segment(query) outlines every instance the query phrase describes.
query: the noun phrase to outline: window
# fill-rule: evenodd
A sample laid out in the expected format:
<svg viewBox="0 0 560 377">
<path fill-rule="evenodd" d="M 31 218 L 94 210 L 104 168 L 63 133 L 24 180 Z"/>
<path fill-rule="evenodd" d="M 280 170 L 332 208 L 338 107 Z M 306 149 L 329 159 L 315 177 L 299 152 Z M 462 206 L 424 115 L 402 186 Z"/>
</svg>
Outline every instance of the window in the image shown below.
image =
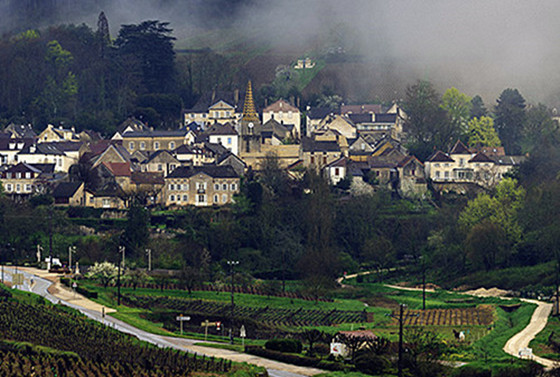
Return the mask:
<svg viewBox="0 0 560 377">
<path fill-rule="evenodd" d="M 227 183 L 224 183 L 222 186 L 222 188 L 224 191 L 227 190 Z"/>
<path fill-rule="evenodd" d="M 20 184 L 16 184 L 16 192 L 18 192 L 18 194 L 21 190 L 21 185 Z"/>
<path fill-rule="evenodd" d="M 204 182 L 197 182 L 197 189 L 202 190 L 206 189 L 206 183 Z"/>
<path fill-rule="evenodd" d="M 444 176 L 447 180 L 449 177 L 449 171 L 445 171 L 444 174 Z"/>
<path fill-rule="evenodd" d="M 188 195 L 183 195 L 183 201 L 186 202 L 188 201 Z"/>
<path fill-rule="evenodd" d="M 169 172 L 173 172 L 171 171 L 175 170 L 176 166 L 175 164 L 170 164 L 169 168 Z"/>
<path fill-rule="evenodd" d="M 440 177 L 440 171 L 435 171 L 435 177 L 438 178 Z"/>
<path fill-rule="evenodd" d="M 92 203 L 93 204 L 95 200 L 93 196 L 91 196 L 90 199 L 90 203 Z"/>
<path fill-rule="evenodd" d="M 7 184 L 6 187 L 6 191 L 11 192 L 12 190 L 12 184 Z"/>
<path fill-rule="evenodd" d="M 214 186 L 214 190 L 218 191 L 220 189 L 220 185 L 219 184 L 215 184 Z"/>
<path fill-rule="evenodd" d="M 180 202 L 181 200 L 181 196 L 179 195 L 177 195 L 177 201 Z"/>
<path fill-rule="evenodd" d="M 129 142 L 129 149 L 132 150 L 133 150 L 135 146 L 134 143 L 135 142 Z"/>
<path fill-rule="evenodd" d="M 314 164 L 315 160 L 314 162 L 314 156 L 311 156 L 310 159 L 310 163 L 313 164 Z"/>
<path fill-rule="evenodd" d="M 140 145 L 140 150 L 145 150 L 146 146 L 145 142 L 141 142 Z"/>
<path fill-rule="evenodd" d="M 364 151 L 365 151 L 366 144 L 365 143 L 361 143 L 361 150 Z"/>
<path fill-rule="evenodd" d="M 175 200 L 175 196 L 174 195 L 170 195 L 169 197 L 169 201 L 173 202 Z"/>
<path fill-rule="evenodd" d="M 25 178 L 29 179 L 30 177 L 31 179 L 31 173 L 30 172 L 26 172 L 25 174 Z"/>
<path fill-rule="evenodd" d="M 169 190 L 172 191 L 175 189 L 174 184 L 169 184 Z"/>
<path fill-rule="evenodd" d="M 12 173 L 7 173 L 6 175 L 7 179 L 11 179 L 12 177 Z"/>
<path fill-rule="evenodd" d="M 230 145 L 232 144 L 232 139 L 233 138 L 229 137 L 227 139 L 227 144 Z"/>
<path fill-rule="evenodd" d="M 21 178 L 21 173 L 19 172 L 16 173 L 16 178 L 19 179 Z"/>
<path fill-rule="evenodd" d="M 198 195 L 197 198 L 197 202 L 200 203 L 205 203 L 206 201 L 206 196 L 204 195 Z"/>
<path fill-rule="evenodd" d="M 222 203 L 227 203 L 227 196 L 228 195 L 224 194 L 222 196 Z"/>
<path fill-rule="evenodd" d="M 334 173 L 335 176 L 339 176 L 340 172 L 338 167 L 336 167 Z"/>
<path fill-rule="evenodd" d="M 238 188 L 237 187 L 235 183 L 232 183 L 231 186 L 231 190 L 234 191 Z"/>
<path fill-rule="evenodd" d="M 464 159 L 462 158 L 461 157 L 459 162 L 461 167 L 462 166 L 464 165 Z"/>
<path fill-rule="evenodd" d="M 219 198 L 218 195 L 214 195 L 214 203 L 218 203 L 219 202 Z"/>
<path fill-rule="evenodd" d="M 169 142 L 169 148 L 170 150 L 174 150 L 175 148 L 175 142 Z"/>
<path fill-rule="evenodd" d="M 155 151 L 159 150 L 160 146 L 160 143 L 156 141 L 155 143 L 154 141 L 154 150 L 157 150 Z"/>
<path fill-rule="evenodd" d="M 162 164 L 158 164 L 157 169 L 159 171 L 163 171 L 163 165 Z"/>
<path fill-rule="evenodd" d="M 288 118 L 291 119 L 293 115 L 292 111 L 289 111 L 288 114 Z"/>
<path fill-rule="evenodd" d="M 323 158 L 323 164 L 327 164 L 327 158 L 325 155 Z"/>
<path fill-rule="evenodd" d="M 31 192 L 32 190 L 31 184 L 26 184 L 25 187 L 25 191 L 27 192 Z"/>
<path fill-rule="evenodd" d="M 217 139 L 217 143 L 220 144 L 222 143 L 221 137 L 218 137 Z"/>
<path fill-rule="evenodd" d="M 105 208 L 107 208 L 111 206 L 111 204 L 110 199 L 105 198 L 103 199 L 102 200 L 102 206 Z"/>
<path fill-rule="evenodd" d="M 434 166 L 435 167 L 440 167 L 440 164 L 439 163 L 435 163 Z"/>
</svg>

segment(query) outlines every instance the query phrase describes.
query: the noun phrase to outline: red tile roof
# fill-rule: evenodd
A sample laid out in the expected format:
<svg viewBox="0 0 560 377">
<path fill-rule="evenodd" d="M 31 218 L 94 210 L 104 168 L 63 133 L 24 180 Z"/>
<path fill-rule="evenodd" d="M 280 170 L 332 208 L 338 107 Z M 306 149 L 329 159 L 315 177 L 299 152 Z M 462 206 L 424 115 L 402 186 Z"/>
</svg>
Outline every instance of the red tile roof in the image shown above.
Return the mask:
<svg viewBox="0 0 560 377">
<path fill-rule="evenodd" d="M 112 172 L 114 176 L 131 176 L 131 172 L 130 163 L 128 162 L 124 163 L 110 162 L 103 162 L 103 166 L 104 165 Z"/>
</svg>

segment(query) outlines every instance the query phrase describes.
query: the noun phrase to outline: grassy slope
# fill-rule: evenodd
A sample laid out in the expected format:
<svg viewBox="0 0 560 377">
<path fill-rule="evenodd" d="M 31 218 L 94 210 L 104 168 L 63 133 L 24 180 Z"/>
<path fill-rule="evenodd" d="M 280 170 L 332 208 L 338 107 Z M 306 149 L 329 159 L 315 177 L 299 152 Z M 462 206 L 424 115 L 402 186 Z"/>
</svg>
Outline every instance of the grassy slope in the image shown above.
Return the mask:
<svg viewBox="0 0 560 377">
<path fill-rule="evenodd" d="M 554 351 L 555 350 L 548 345 L 548 340 L 549 336 L 553 333 L 558 334 L 560 333 L 560 319 L 557 317 L 550 317 L 546 327 L 530 342 L 529 347 L 533 349 L 533 353 L 539 356 L 555 360 L 560 360 L 560 354 Z"/>
</svg>

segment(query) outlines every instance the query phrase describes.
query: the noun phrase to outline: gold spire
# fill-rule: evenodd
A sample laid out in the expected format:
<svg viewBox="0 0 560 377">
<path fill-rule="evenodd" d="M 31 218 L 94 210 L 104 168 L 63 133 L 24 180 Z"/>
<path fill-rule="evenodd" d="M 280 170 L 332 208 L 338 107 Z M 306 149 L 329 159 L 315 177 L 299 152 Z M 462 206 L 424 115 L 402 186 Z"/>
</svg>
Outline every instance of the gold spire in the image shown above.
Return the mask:
<svg viewBox="0 0 560 377">
<path fill-rule="evenodd" d="M 256 112 L 253 98 L 251 81 L 249 81 L 247 86 L 244 105 L 243 111 L 242 120 L 248 122 L 259 122 L 259 118 L 257 112 Z"/>
</svg>

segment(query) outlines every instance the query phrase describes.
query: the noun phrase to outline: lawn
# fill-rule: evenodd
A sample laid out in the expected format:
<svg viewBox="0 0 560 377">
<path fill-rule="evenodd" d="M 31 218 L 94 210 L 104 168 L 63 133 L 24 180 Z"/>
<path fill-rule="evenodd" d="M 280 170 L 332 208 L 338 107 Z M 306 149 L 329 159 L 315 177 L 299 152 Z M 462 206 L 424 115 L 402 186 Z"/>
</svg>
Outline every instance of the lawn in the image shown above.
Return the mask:
<svg viewBox="0 0 560 377">
<path fill-rule="evenodd" d="M 553 335 L 551 340 L 555 341 L 559 341 L 558 335 L 560 335 L 560 320 L 558 317 L 554 317 L 550 316 L 548 320 L 546 327 L 530 342 L 529 347 L 533 349 L 533 353 L 537 355 L 542 357 L 560 361 L 560 353 L 558 349 L 555 349 L 551 343 L 549 343 L 549 338 Z"/>
</svg>

